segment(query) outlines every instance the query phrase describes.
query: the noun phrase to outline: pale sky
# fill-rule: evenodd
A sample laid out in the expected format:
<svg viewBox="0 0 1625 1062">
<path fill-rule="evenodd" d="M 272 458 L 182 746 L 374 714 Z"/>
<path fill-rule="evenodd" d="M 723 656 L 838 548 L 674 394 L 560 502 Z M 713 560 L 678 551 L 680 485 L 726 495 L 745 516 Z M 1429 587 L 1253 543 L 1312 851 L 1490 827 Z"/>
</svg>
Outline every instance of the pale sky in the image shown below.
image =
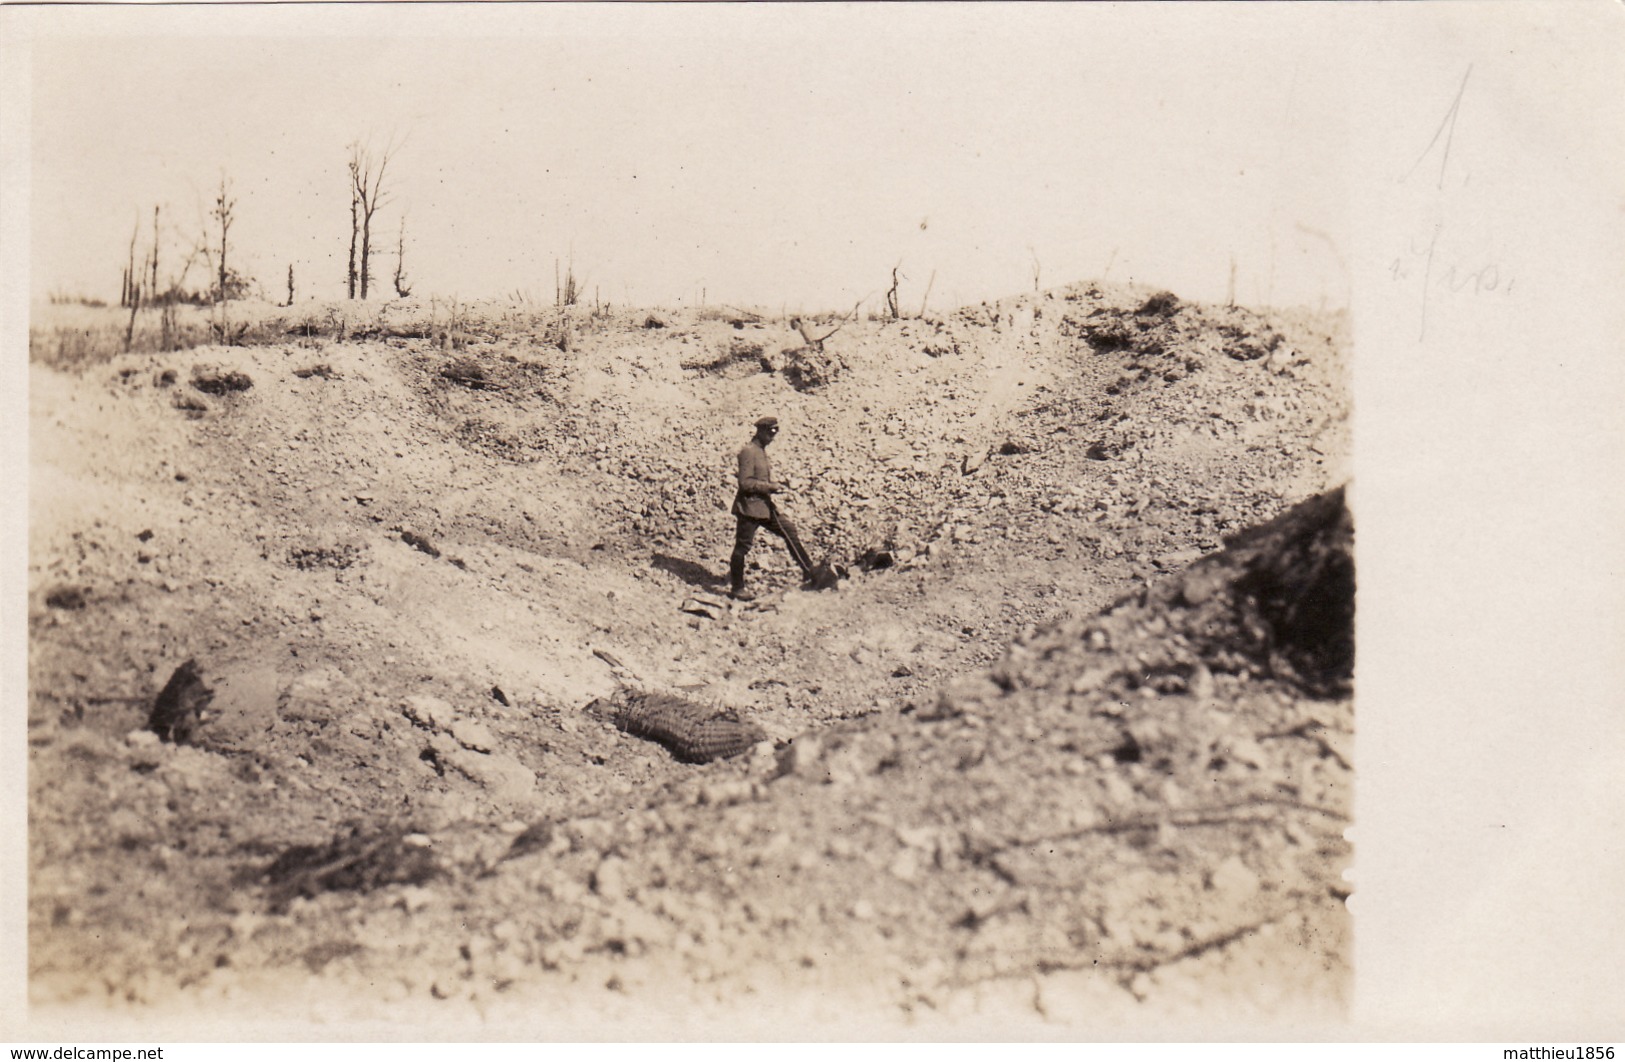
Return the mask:
<svg viewBox="0 0 1625 1062">
<path fill-rule="evenodd" d="M 900 261 L 902 303 L 916 307 L 934 273 L 934 307 L 1030 291 L 1035 260 L 1044 288 L 1101 276 L 1158 285 L 1197 299 L 1224 299 L 1234 258 L 1239 302 L 1346 303 L 1346 84 L 1337 10 L 1316 7 L 1000 5 L 995 8 L 930 5 L 747 5 L 267 9 L 111 11 L 55 20 L 32 48 L 32 294 L 57 290 L 114 299 L 136 218 L 147 245 L 153 205 L 164 207 L 163 274 L 193 241 L 223 170 L 239 198 L 231 257 L 280 299 L 291 262 L 300 297 L 341 295 L 348 241 L 347 144 L 405 139 L 386 177 L 390 201 L 374 218 L 374 241 L 393 250 L 403 211 L 407 220 L 407 271 L 420 295 L 553 297 L 555 259 L 572 260 L 589 296 L 647 304 L 707 301 L 822 309 L 880 296 Z M 395 261 L 379 257 L 374 270 L 386 295 Z"/>
</svg>

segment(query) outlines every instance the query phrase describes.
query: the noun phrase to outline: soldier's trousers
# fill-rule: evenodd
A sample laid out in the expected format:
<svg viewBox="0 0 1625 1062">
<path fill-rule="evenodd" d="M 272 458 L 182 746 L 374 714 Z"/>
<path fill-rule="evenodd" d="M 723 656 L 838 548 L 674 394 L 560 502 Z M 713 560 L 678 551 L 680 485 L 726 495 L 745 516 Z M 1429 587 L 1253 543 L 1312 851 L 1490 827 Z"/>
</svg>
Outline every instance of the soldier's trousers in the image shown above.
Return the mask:
<svg viewBox="0 0 1625 1062">
<path fill-rule="evenodd" d="M 773 508 L 771 515 L 765 519 L 738 515 L 735 542 L 730 562 L 730 579 L 732 587 L 737 590 L 743 586 L 745 574 L 745 561 L 759 529 L 766 529 L 783 539 L 790 554 L 805 575 L 810 574 L 814 566 L 807 551 L 801 542 L 794 524 Z"/>
</svg>

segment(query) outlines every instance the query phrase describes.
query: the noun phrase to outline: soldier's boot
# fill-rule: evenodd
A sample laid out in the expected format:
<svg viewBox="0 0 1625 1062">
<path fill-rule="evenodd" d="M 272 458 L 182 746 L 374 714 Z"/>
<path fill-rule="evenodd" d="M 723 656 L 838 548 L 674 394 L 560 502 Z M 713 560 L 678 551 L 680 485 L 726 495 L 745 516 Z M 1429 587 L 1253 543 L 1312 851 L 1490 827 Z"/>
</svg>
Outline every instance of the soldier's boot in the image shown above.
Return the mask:
<svg viewBox="0 0 1625 1062">
<path fill-rule="evenodd" d="M 746 552 L 736 548 L 730 560 L 730 587 L 729 596 L 735 600 L 744 601 L 753 600 L 755 595 L 745 589 L 745 566 Z"/>
</svg>

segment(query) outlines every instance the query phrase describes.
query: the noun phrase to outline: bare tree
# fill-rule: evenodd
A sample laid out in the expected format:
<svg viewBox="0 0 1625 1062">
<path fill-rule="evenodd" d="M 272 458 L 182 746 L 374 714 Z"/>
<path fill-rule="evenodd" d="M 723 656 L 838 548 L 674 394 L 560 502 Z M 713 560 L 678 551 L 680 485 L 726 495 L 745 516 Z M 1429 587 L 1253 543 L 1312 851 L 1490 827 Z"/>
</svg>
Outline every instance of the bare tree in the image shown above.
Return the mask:
<svg viewBox="0 0 1625 1062">
<path fill-rule="evenodd" d="M 801 336 L 806 346 L 818 352 L 823 352 L 823 343 L 839 331 L 851 320 L 857 316 L 864 300 L 871 296 L 866 296 L 853 305 L 852 310 L 838 318 L 833 326 L 819 335 L 814 334 L 809 324 L 799 316 L 791 318 L 789 323 Z"/>
<path fill-rule="evenodd" d="M 291 262 L 288 267 L 287 279 L 288 301 L 287 305 L 291 307 L 294 304 L 295 294 L 294 267 Z"/>
<path fill-rule="evenodd" d="M 410 295 L 410 286 L 404 271 L 404 237 L 406 225 L 406 218 L 403 213 L 400 224 L 396 257 L 397 261 L 396 269 L 393 278 L 393 284 L 398 297 L 405 298 Z"/>
<path fill-rule="evenodd" d="M 571 260 L 567 267 L 561 281 L 559 270 L 559 260 L 555 258 L 555 307 L 561 307 L 573 306 L 578 302 L 581 292 L 579 283 L 573 272 L 573 253 Z"/>
<path fill-rule="evenodd" d="M 391 142 L 376 159 L 369 148 L 359 142 L 351 144 L 351 156 L 349 164 L 352 192 L 351 296 L 354 297 L 355 280 L 359 279 L 360 299 L 367 300 L 370 286 L 370 228 L 374 214 L 389 198 L 383 187 L 388 165 L 398 146 Z M 360 253 L 358 267 L 354 249 L 357 222 L 359 223 Z"/>
<path fill-rule="evenodd" d="M 357 190 L 359 183 L 359 155 L 356 145 L 351 144 L 352 155 L 348 163 L 351 197 L 350 209 L 351 213 L 351 231 L 347 277 L 348 285 L 348 298 L 352 300 L 356 297 L 357 281 L 356 253 L 359 234 L 359 198 Z"/>
<path fill-rule="evenodd" d="M 900 318 L 900 312 L 898 300 L 899 270 L 900 264 L 893 267 L 891 285 L 886 296 L 887 305 L 890 316 L 894 320 Z"/>
<path fill-rule="evenodd" d="M 154 205 L 153 234 L 153 246 L 151 258 L 151 284 L 150 295 L 155 298 L 159 295 L 158 276 L 158 268 L 160 233 L 160 206 Z"/>
<path fill-rule="evenodd" d="M 227 257 L 229 242 L 229 229 L 234 219 L 234 210 L 237 202 L 231 195 L 230 180 L 222 173 L 217 199 L 211 216 L 219 227 L 219 257 L 215 264 L 217 268 L 218 286 L 216 293 L 216 301 L 224 302 L 229 294 Z"/>
<path fill-rule="evenodd" d="M 934 284 L 936 270 L 933 270 L 927 285 L 918 317 L 924 318 L 930 294 Z"/>
<path fill-rule="evenodd" d="M 139 216 L 133 229 L 128 254 L 128 263 L 125 273 L 124 294 L 121 301 L 121 306 L 131 306 L 136 300 L 139 287 L 139 279 L 136 273 L 134 252 L 139 233 Z"/>
<path fill-rule="evenodd" d="M 136 271 L 134 255 L 134 250 L 140 227 L 139 217 L 132 235 L 129 252 L 129 264 L 127 270 L 127 304 L 130 310 L 124 343 L 124 349 L 127 353 L 131 348 L 133 341 L 133 332 L 137 314 L 140 307 L 141 277 Z"/>
<path fill-rule="evenodd" d="M 169 283 L 169 290 L 184 298 L 186 279 L 193 265 L 201 254 L 207 260 L 211 260 L 211 273 L 212 271 L 212 253 L 208 250 L 206 238 L 201 239 L 191 247 L 183 263 L 180 271 Z"/>
</svg>

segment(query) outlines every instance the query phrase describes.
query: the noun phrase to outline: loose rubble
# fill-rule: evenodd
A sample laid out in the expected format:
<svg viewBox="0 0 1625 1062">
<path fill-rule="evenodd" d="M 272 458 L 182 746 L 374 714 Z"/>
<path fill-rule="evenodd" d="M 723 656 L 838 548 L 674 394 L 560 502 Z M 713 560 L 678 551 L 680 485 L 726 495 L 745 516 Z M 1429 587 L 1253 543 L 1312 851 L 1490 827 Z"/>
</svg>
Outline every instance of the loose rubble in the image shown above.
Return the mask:
<svg viewBox="0 0 1625 1062">
<path fill-rule="evenodd" d="M 642 1007 L 680 1008 L 713 1034 L 753 1000 L 776 999 L 811 1023 L 826 1003 L 848 1018 L 922 1028 L 995 1016 L 1087 1029 L 1195 1008 L 1226 1023 L 1341 1010 L 1348 993 L 1347 828 L 1352 767 L 1350 526 L 1337 488 L 1347 479 L 1347 340 L 1340 319 L 1200 305 L 1130 287 L 1084 284 L 919 319 L 850 321 L 814 350 L 788 323 L 741 311 L 536 310 L 524 307 L 337 306 L 281 322 L 276 345 L 193 349 L 56 369 L 43 354 L 31 367 L 29 989 L 35 1002 L 147 1008 L 195 1000 L 236 1006 L 300 983 L 321 1014 L 550 1014 L 602 1032 Z M 752 554 L 753 602 L 725 598 L 733 455 L 764 412 L 785 425 L 772 459 L 798 489 L 784 501 L 813 551 L 849 572 L 829 593 L 803 593 L 797 568 L 767 541 Z M 632 688 L 694 710 L 637 715 Z"/>
</svg>

